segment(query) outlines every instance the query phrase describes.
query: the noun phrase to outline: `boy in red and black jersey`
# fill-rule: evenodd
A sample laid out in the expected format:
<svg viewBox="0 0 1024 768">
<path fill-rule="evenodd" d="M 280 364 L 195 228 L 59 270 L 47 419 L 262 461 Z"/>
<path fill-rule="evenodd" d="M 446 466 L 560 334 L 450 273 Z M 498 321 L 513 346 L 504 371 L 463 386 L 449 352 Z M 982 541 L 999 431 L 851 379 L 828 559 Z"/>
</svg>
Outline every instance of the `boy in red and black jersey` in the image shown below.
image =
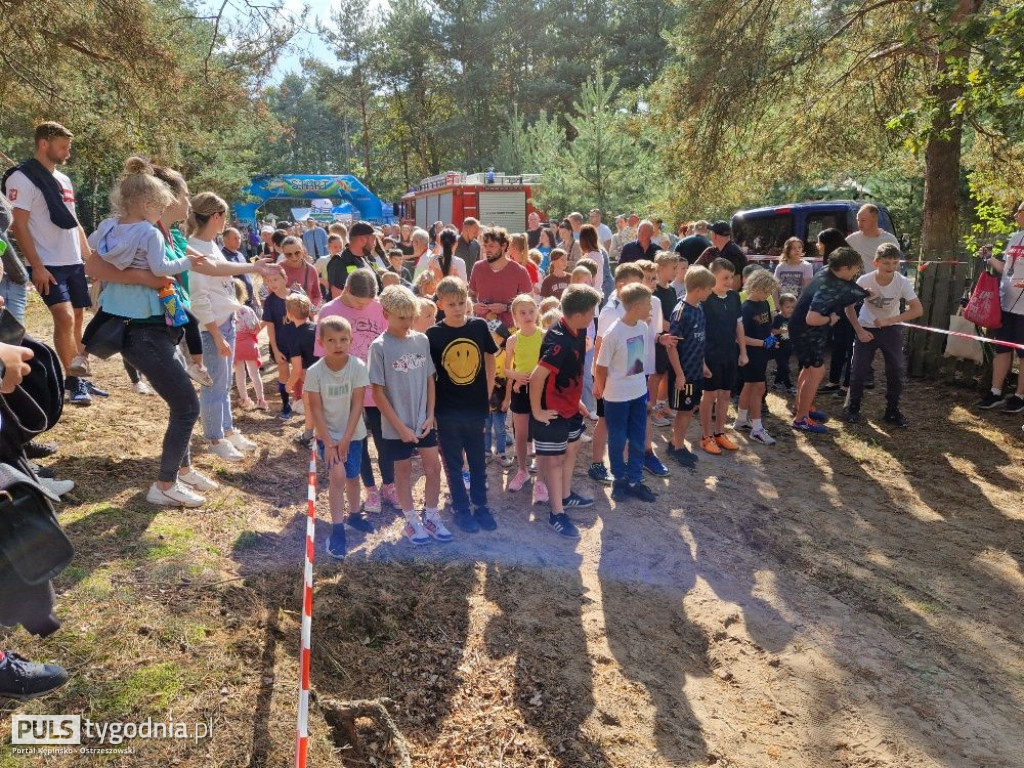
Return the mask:
<svg viewBox="0 0 1024 768">
<path fill-rule="evenodd" d="M 540 360 L 530 379 L 531 420 L 530 428 L 538 460 L 540 474 L 548 489 L 551 508 L 548 522 L 558 534 L 571 538 L 578 538 L 578 530 L 565 513 L 565 508 L 580 508 L 592 506 L 593 500 L 571 491 L 572 473 L 584 428 L 580 402 L 583 389 L 584 362 L 586 354 L 586 329 L 592 321 L 601 296 L 595 289 L 584 285 L 571 285 L 565 291 L 561 299 L 562 319 L 546 333 L 541 348 Z"/>
</svg>

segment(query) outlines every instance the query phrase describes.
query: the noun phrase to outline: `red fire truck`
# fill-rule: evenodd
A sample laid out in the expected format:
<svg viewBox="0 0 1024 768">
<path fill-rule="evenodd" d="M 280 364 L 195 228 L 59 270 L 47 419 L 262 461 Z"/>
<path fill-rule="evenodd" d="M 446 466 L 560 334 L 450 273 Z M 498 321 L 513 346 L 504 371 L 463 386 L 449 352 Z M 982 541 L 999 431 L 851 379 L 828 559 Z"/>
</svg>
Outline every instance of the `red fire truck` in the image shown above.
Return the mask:
<svg viewBox="0 0 1024 768">
<path fill-rule="evenodd" d="M 474 217 L 484 225 L 502 226 L 512 232 L 524 232 L 527 227 L 527 216 L 536 211 L 544 220 L 545 216 L 534 208 L 531 189 L 540 185 L 540 174 L 509 175 L 491 171 L 483 173 L 471 174 L 449 172 L 425 179 L 402 198 L 402 221 L 427 230 L 436 220 L 460 228 L 466 217 Z"/>
</svg>

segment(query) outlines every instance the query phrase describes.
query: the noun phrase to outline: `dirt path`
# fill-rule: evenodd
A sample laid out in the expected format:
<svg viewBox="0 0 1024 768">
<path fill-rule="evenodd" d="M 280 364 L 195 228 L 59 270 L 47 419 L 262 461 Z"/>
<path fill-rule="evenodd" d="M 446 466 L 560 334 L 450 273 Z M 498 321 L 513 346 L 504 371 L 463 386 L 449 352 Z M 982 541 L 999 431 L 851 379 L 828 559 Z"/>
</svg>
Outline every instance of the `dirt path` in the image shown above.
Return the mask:
<svg viewBox="0 0 1024 768">
<path fill-rule="evenodd" d="M 320 698 L 393 697 L 417 767 L 658 768 L 662 766 L 972 768 L 1023 765 L 1024 446 L 1015 417 L 970 412 L 973 393 L 912 382 L 905 400 L 913 427 L 890 435 L 873 421 L 822 439 L 789 434 L 777 419 L 769 422 L 780 443 L 771 449 L 745 443 L 737 456 L 702 458 L 698 470 L 651 483 L 660 494 L 657 505 L 615 505 L 578 470 L 581 489 L 601 495 L 595 508 L 577 514 L 584 537 L 576 544 L 561 540 L 516 497 L 503 493 L 500 469 L 488 470 L 500 530 L 414 551 L 401 540 L 393 513 L 374 516 L 379 532 L 351 541 L 352 556 L 340 567 L 318 553 L 313 682 Z M 154 717 L 169 710 L 216 718 L 215 738 L 197 746 L 167 745 L 108 761 L 117 765 L 283 766 L 291 763 L 294 733 L 304 458 L 289 442 L 294 430 L 261 413 L 240 416 L 241 427 L 263 445 L 259 460 L 230 468 L 197 454 L 200 468 L 217 470 L 224 487 L 204 512 L 157 511 L 143 503 L 140 491 L 154 470 L 165 410 L 116 383 L 114 400 L 70 413 L 54 434 L 64 451 L 50 463 L 80 486 L 61 514 L 80 552 L 74 568 L 58 582 L 65 628 L 48 642 L 16 636 L 19 651 L 69 662 L 76 677 L 65 693 L 23 711 Z M 393 757 L 369 721 L 360 721 L 360 750 L 338 749 L 322 716 L 313 711 L 313 765 L 391 766 Z M 170 664 L 175 685 L 137 696 L 125 694 L 126 680 Z M 98 373 L 103 383 L 122 381 L 119 363 L 105 363 Z M 95 765 L 86 758 L 52 758 L 47 765 Z"/>
</svg>

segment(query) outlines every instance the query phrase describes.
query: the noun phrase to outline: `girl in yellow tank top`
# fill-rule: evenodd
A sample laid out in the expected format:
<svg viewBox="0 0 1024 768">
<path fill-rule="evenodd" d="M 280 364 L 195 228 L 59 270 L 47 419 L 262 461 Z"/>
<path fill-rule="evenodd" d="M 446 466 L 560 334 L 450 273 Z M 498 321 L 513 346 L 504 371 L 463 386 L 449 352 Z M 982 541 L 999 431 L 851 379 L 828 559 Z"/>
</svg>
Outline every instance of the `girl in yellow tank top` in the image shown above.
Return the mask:
<svg viewBox="0 0 1024 768">
<path fill-rule="evenodd" d="M 524 294 L 513 300 L 510 308 L 517 330 L 509 339 L 506 345 L 506 376 L 508 383 L 506 402 L 513 415 L 513 424 L 517 470 L 507 487 L 509 491 L 518 492 L 530 478 L 527 462 L 528 458 L 528 438 L 530 414 L 529 378 L 539 361 L 544 332 L 538 325 L 538 307 L 532 296 Z M 534 502 L 547 502 L 547 491 L 542 481 L 536 479 L 534 489 Z"/>
</svg>

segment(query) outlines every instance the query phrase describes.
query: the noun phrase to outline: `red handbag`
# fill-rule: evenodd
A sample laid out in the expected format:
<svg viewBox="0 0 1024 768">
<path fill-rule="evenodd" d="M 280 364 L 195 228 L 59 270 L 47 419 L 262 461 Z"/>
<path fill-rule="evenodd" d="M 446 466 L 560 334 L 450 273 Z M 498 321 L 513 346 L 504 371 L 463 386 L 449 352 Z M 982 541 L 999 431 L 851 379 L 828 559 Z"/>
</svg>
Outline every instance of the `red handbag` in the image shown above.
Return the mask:
<svg viewBox="0 0 1024 768">
<path fill-rule="evenodd" d="M 1002 314 L 1000 302 L 1000 279 L 989 270 L 985 270 L 979 277 L 967 306 L 963 312 L 963 317 L 977 325 L 991 330 L 1000 328 L 1002 323 Z"/>
</svg>

